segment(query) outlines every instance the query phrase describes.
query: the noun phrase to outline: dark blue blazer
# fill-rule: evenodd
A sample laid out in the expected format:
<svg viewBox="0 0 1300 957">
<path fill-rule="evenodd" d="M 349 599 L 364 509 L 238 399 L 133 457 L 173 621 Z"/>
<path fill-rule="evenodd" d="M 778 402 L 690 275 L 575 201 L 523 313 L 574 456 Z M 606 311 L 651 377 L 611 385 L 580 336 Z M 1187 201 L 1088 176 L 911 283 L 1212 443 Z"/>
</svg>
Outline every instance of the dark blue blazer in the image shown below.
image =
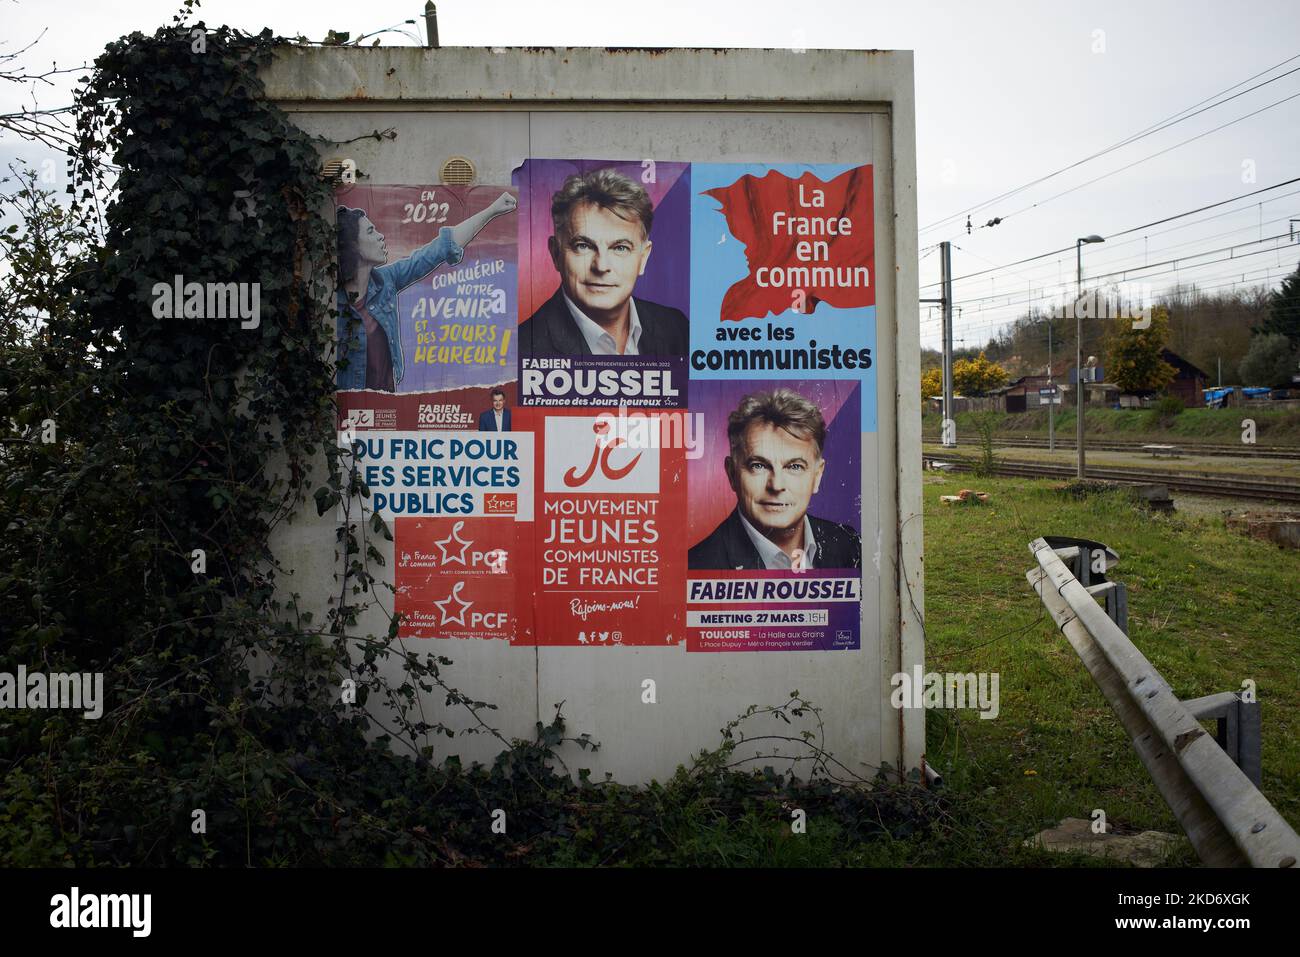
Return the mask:
<svg viewBox="0 0 1300 957">
<path fill-rule="evenodd" d="M 570 355 L 592 356 L 592 352 L 563 299 L 561 289 L 557 288 L 556 292 L 527 320 L 519 326 L 519 351 L 523 356 Z M 639 354 L 645 356 L 685 356 L 689 349 L 689 325 L 686 315 L 677 309 L 634 297 L 642 331 L 638 346 Z"/>
<path fill-rule="evenodd" d="M 760 570 L 765 567 L 757 549 L 742 526 L 738 510 L 734 509 L 726 519 L 708 536 L 688 550 L 688 569 L 720 570 L 741 569 Z M 821 519 L 808 515 L 818 547 L 814 568 L 861 568 L 861 543 L 857 532 L 850 526 Z"/>
<path fill-rule="evenodd" d="M 493 410 L 489 409 L 480 414 L 478 422 L 478 431 L 496 431 L 496 422 Z M 503 419 L 502 421 L 503 427 L 502 431 L 512 431 L 511 418 L 511 411 L 507 406 L 502 413 Z"/>
</svg>

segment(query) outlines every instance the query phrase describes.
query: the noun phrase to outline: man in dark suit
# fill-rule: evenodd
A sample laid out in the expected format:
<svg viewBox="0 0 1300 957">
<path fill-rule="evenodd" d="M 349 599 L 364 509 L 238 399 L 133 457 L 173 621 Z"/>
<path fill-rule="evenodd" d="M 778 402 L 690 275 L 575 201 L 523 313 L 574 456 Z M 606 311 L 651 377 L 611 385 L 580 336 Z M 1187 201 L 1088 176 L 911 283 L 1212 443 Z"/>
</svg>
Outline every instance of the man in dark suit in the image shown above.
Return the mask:
<svg viewBox="0 0 1300 957">
<path fill-rule="evenodd" d="M 685 355 L 689 347 L 689 325 L 682 311 L 631 296 L 637 279 L 643 274 L 653 245 L 649 239 L 654 209 L 643 186 L 609 168 L 569 177 L 552 198 L 553 233 L 547 247 L 561 281 L 559 289 L 519 327 L 520 355 L 645 355 L 650 356 Z"/>
<path fill-rule="evenodd" d="M 498 387 L 491 391 L 492 407 L 479 414 L 478 425 L 478 431 L 511 431 L 511 411 L 505 407 L 506 398 L 504 391 Z"/>
<path fill-rule="evenodd" d="M 728 418 L 729 454 L 723 465 L 737 500 L 736 507 L 712 533 L 688 551 L 689 569 L 762 569 L 861 568 L 861 542 L 853 527 L 807 515 L 810 499 L 818 490 L 826 466 L 822 454 L 827 431 L 820 410 L 801 395 L 785 388 L 747 396 Z"/>
</svg>

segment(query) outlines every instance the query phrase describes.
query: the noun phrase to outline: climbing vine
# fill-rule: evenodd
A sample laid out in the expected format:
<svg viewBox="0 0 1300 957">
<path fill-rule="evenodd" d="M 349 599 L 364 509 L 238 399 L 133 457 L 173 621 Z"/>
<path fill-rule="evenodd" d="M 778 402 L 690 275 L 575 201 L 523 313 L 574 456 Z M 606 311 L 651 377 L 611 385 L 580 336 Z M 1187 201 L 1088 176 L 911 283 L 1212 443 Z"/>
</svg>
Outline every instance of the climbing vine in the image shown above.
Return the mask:
<svg viewBox="0 0 1300 957">
<path fill-rule="evenodd" d="M 39 863 L 304 862 L 352 850 L 402 854 L 403 841 L 343 780 L 350 771 L 369 774 L 376 794 L 400 795 L 428 767 L 429 735 L 454 731 L 419 714 L 417 690 L 441 689 L 476 715 L 491 705 L 467 699 L 441 678 L 448 659 L 409 653 L 388 634 L 356 635 L 357 617 L 376 596 L 371 566 L 385 560 L 373 539 L 392 538 L 382 519 L 349 514 L 361 490 L 334 433 L 331 296 L 334 232 L 326 216 L 332 195 L 313 142 L 263 97 L 257 73 L 283 39 L 183 22 L 184 10 L 170 27 L 110 43 L 79 90 L 67 213 L 29 177 L 10 197 L 26 211 L 27 231 L 6 234 L 25 286 L 10 277 L 2 412 L 17 431 L 4 456 L 6 530 L 0 593 L 14 608 L 1 654 L 8 671 L 37 662 L 49 672 L 104 673 L 108 704 L 100 720 L 33 710 L 5 713 L 3 755 L 7 769 L 0 821 L 14 837 L 15 861 Z M 323 622 L 302 608 L 270 545 L 302 503 L 313 495 L 321 510 L 342 507 L 336 555 L 340 588 Z M 173 292 L 194 283 L 255 291 L 256 314 L 187 316 Z M 395 687 L 379 673 L 381 658 L 399 656 L 405 680 Z M 369 721 L 390 733 L 367 741 Z M 356 687 L 351 699 L 339 690 L 343 675 Z M 19 832 L 37 836 L 18 851 Z M 403 748 L 417 763 L 394 759 Z"/>
</svg>

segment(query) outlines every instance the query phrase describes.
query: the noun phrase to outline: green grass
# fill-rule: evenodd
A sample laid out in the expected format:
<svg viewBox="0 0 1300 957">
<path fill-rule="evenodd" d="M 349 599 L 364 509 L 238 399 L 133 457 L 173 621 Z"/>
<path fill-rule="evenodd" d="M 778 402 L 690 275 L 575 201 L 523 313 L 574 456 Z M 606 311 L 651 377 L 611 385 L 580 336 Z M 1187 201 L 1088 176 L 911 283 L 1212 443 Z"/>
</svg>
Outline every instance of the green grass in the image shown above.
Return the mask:
<svg viewBox="0 0 1300 957">
<path fill-rule="evenodd" d="M 1293 826 L 1300 827 L 1300 607 L 1296 597 L 1300 555 L 1228 532 L 1220 518 L 1161 517 L 1140 512 L 1119 494 L 1073 502 L 1044 480 L 926 477 L 925 500 L 927 670 L 1000 673 L 1001 712 L 996 720 L 981 720 L 976 711 L 930 711 L 927 716 L 928 755 L 968 814 L 995 833 L 1027 836 L 1066 817 L 1089 818 L 1094 808 L 1103 808 L 1111 825 L 1122 830 L 1154 829 L 1181 833 L 1109 706 L 1030 588 L 1023 574 L 1033 563 L 1027 543 L 1043 534 L 1088 537 L 1113 547 L 1121 558 L 1111 577 L 1128 585 L 1131 638 L 1182 699 L 1239 688 L 1244 678 L 1255 680 L 1262 709 L 1264 793 Z M 937 499 L 966 486 L 992 493 L 986 506 L 940 507 Z M 971 846 L 969 863 L 980 863 L 979 847 Z"/>
<path fill-rule="evenodd" d="M 1080 854 L 1054 854 L 1023 845 L 1027 838 L 1067 817 L 1090 819 L 1101 808 L 1113 833 L 1157 830 L 1182 834 L 1107 703 L 1022 574 L 1033 564 L 1027 544 L 1043 534 L 1088 537 L 1108 544 L 1121 555 L 1113 577 L 1129 586 L 1131 637 L 1182 699 L 1238 688 L 1245 677 L 1255 680 L 1263 710 L 1263 792 L 1295 826 L 1300 823 L 1300 610 L 1292 589 L 1300 577 L 1300 555 L 1228 532 L 1220 519 L 1146 515 L 1118 493 L 1069 500 L 1046 481 L 926 476 L 925 500 L 927 671 L 999 673 L 1001 710 L 996 720 L 981 719 L 977 710 L 932 710 L 927 713 L 927 760 L 944 774 L 945 787 L 913 807 L 916 789 L 888 785 L 873 792 L 789 791 L 759 777 L 681 773 L 663 784 L 611 790 L 582 809 L 583 825 L 571 838 L 546 845 L 537 863 L 564 866 L 952 866 L 1107 867 L 1116 865 Z M 984 506 L 939 506 L 938 498 L 966 486 L 992 493 Z M 807 807 L 807 834 L 792 834 L 789 807 Z M 1196 857 L 1186 841 L 1166 859 L 1169 865 L 1194 865 Z"/>
<path fill-rule="evenodd" d="M 1148 515 L 1117 492 L 1070 500 L 1043 480 L 927 476 L 925 480 L 926 670 L 941 672 L 997 672 L 1000 676 L 1000 714 L 990 721 L 972 709 L 927 711 L 927 758 L 946 778 L 942 790 L 928 795 L 911 786 L 883 785 L 874 791 L 792 788 L 764 775 L 718 773 L 728 760 L 720 752 L 706 761 L 709 773 L 686 773 L 644 788 L 612 786 L 570 797 L 578 827 L 568 838 L 538 843 L 530 860 L 543 866 L 888 867 L 960 866 L 1107 867 L 1116 865 L 1080 854 L 1062 855 L 1024 846 L 1027 838 L 1067 817 L 1090 819 L 1101 808 L 1113 833 L 1153 830 L 1182 834 L 1107 703 L 1023 576 L 1033 562 L 1027 544 L 1043 534 L 1086 537 L 1109 544 L 1121 557 L 1112 576 L 1129 587 L 1131 638 L 1182 699 L 1239 688 L 1244 678 L 1255 680 L 1263 711 L 1263 792 L 1293 825 L 1300 825 L 1300 610 L 1293 589 L 1300 576 L 1300 555 L 1228 532 L 1221 519 Z M 938 499 L 965 486 L 991 493 L 987 506 L 939 506 Z M 1197 858 L 1185 840 L 1164 863 L 1193 866 Z M 789 825 L 791 807 L 807 808 L 807 833 L 796 836 Z"/>
<path fill-rule="evenodd" d="M 1163 423 L 1156 410 L 1120 410 L 1090 406 L 1084 415 L 1087 434 L 1138 442 L 1176 440 L 1221 444 L 1241 442 L 1242 419 L 1251 418 L 1256 422 L 1256 444 L 1300 446 L 1300 409 L 1220 409 L 1198 408 L 1186 409 Z M 1045 409 L 1020 413 L 998 413 L 997 433 L 1008 436 L 1028 436 L 1046 438 L 1048 429 Z M 1073 436 L 1075 428 L 1075 411 L 1068 407 L 1057 410 L 1056 429 L 1058 435 Z M 961 412 L 956 416 L 957 436 L 975 436 L 975 413 Z M 923 417 L 923 434 L 938 439 L 942 418 L 936 413 L 926 413 Z"/>
</svg>

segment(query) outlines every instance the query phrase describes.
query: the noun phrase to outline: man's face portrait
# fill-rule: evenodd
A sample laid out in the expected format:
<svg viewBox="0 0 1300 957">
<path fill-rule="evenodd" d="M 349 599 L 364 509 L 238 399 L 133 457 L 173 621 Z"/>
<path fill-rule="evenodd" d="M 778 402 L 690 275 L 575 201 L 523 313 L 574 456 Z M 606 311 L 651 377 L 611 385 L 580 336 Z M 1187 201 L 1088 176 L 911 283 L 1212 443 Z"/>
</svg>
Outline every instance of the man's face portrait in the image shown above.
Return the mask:
<svg viewBox="0 0 1300 957">
<path fill-rule="evenodd" d="M 501 394 L 494 394 L 492 397 L 492 407 L 495 412 L 500 412 L 504 409 L 505 403 L 505 396 Z"/>
<path fill-rule="evenodd" d="M 814 439 L 804 438 L 766 422 L 756 421 L 747 426 L 739 456 L 727 457 L 725 465 L 729 483 L 736 494 L 740 512 L 758 532 L 765 534 L 792 529 L 802 523 L 812 496 L 818 491 L 825 466 Z"/>
<path fill-rule="evenodd" d="M 568 227 L 561 235 L 551 236 L 548 246 L 553 263 L 560 274 L 564 291 L 579 309 L 591 318 L 616 313 L 631 298 L 636 280 L 645 270 L 652 244 L 644 234 L 642 223 L 635 217 L 623 219 L 614 211 L 589 203 L 579 203 L 570 210 Z"/>
</svg>

